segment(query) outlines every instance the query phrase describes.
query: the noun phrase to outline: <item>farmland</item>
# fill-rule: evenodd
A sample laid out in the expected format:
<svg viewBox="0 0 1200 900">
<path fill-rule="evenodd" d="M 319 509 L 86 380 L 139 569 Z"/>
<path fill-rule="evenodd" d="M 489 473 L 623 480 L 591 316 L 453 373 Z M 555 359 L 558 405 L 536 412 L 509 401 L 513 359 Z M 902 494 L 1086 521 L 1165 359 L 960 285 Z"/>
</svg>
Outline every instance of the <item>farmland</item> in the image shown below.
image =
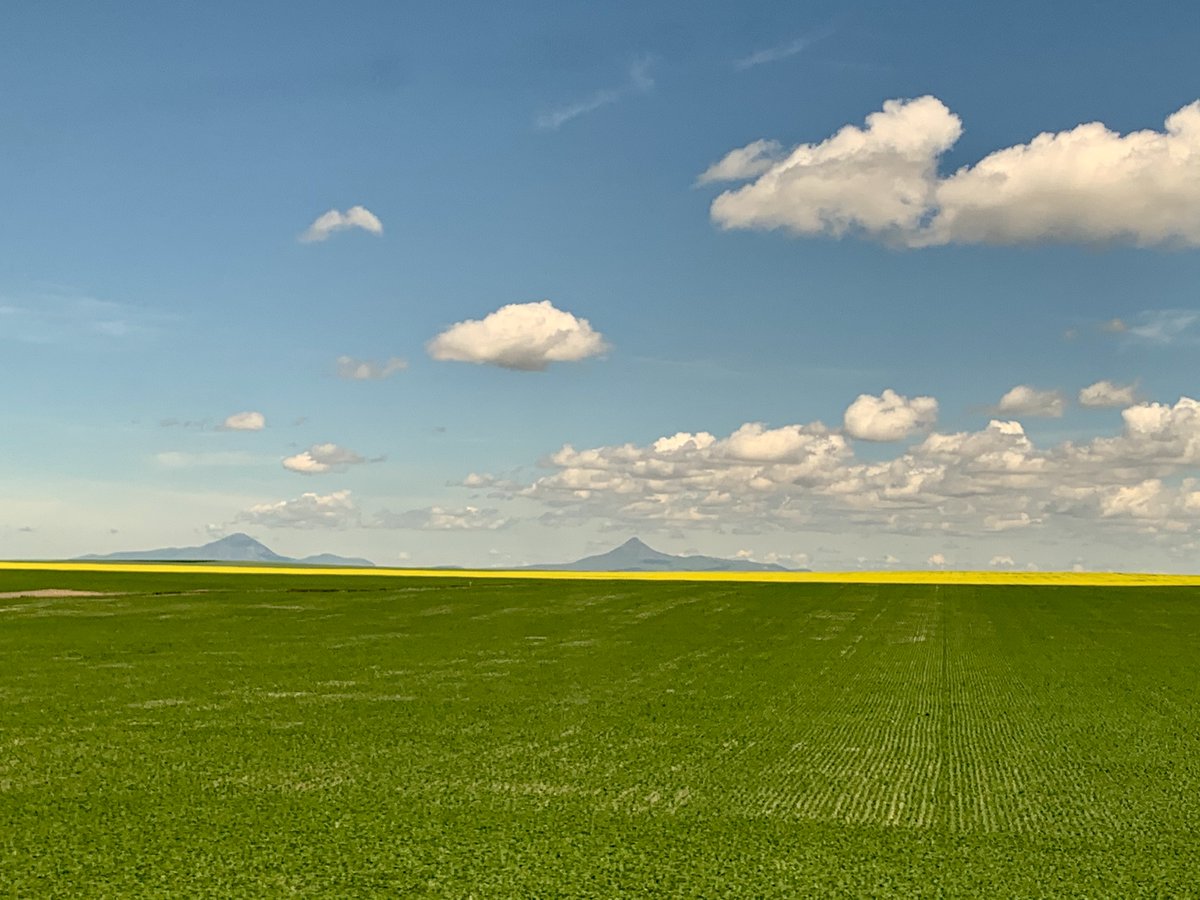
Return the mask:
<svg viewBox="0 0 1200 900">
<path fill-rule="evenodd" d="M 1165 896 L 1185 896 L 1200 879 L 1192 829 L 1200 814 L 1200 600 L 1198 588 L 592 581 L 224 574 L 196 570 L 189 573 L 0 571 L 0 593 L 64 587 L 97 595 L 0 598 L 0 896 L 579 896 Z"/>
</svg>

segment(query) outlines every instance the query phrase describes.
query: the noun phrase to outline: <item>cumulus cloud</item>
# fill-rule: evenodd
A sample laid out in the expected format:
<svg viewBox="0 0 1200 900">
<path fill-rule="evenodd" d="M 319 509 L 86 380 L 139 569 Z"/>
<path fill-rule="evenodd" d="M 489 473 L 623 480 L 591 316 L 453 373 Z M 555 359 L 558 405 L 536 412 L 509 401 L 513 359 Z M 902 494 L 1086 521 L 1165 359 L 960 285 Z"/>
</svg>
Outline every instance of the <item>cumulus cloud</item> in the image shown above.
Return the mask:
<svg viewBox="0 0 1200 900">
<path fill-rule="evenodd" d="M 1014 568 L 1016 564 L 1012 556 L 1005 555 L 996 555 L 991 558 L 988 566 L 1003 568 Z"/>
<path fill-rule="evenodd" d="M 233 414 L 227 417 L 219 428 L 221 430 L 246 431 L 254 431 L 263 430 L 266 426 L 265 416 L 261 412 L 253 411 L 246 411 Z"/>
<path fill-rule="evenodd" d="M 1002 396 L 995 408 L 995 413 L 1003 415 L 1020 415 L 1056 418 L 1061 417 L 1065 409 L 1065 399 L 1060 391 L 1048 389 L 1040 389 L 1027 385 L 1017 385 Z"/>
<path fill-rule="evenodd" d="M 317 217 L 299 237 L 300 242 L 308 243 L 324 241 L 337 232 L 353 228 L 357 228 L 376 235 L 382 234 L 383 230 L 382 222 L 376 215 L 361 205 L 356 205 L 343 212 L 332 209 Z"/>
<path fill-rule="evenodd" d="M 588 321 L 554 307 L 548 299 L 543 301 L 507 305 L 479 320 L 467 320 L 454 324 L 429 342 L 426 351 L 436 360 L 487 364 L 515 370 L 543 371 L 551 362 L 576 361 L 602 354 L 609 348 L 602 335 L 594 330 Z"/>
<path fill-rule="evenodd" d="M 724 228 L 784 229 L 800 236 L 858 234 L 895 244 L 917 247 L 956 243 L 1017 244 L 1040 242 L 1108 243 L 1123 242 L 1137 245 L 1200 246 L 1200 181 L 1195 174 L 1200 151 L 1200 100 L 1168 116 L 1163 131 L 1146 130 L 1120 135 L 1098 122 L 1082 124 L 1064 132 L 1038 134 L 1030 142 L 1000 149 L 944 178 L 938 174 L 938 162 L 962 134 L 962 121 L 934 96 L 889 101 L 866 118 L 865 128 L 849 125 L 820 143 L 799 145 L 760 171 L 750 165 L 740 177 L 754 181 L 718 195 L 711 207 L 712 220 Z M 752 149 L 763 141 L 740 148 L 744 158 L 757 162 L 763 158 Z"/>
<path fill-rule="evenodd" d="M 352 500 L 350 490 L 342 490 L 323 495 L 308 491 L 297 498 L 270 503 L 257 504 L 239 513 L 235 518 L 236 522 L 247 523 L 270 528 L 294 528 L 305 529 L 349 527 L 360 523 L 360 513 Z"/>
<path fill-rule="evenodd" d="M 381 362 L 369 360 L 362 360 L 349 356 L 340 356 L 337 360 L 337 373 L 339 377 L 350 380 L 380 380 L 407 369 L 408 364 L 404 359 L 393 357 Z"/>
<path fill-rule="evenodd" d="M 377 527 L 386 528 L 441 531 L 497 530 L 508 527 L 511 521 L 497 510 L 470 506 L 455 509 L 432 506 L 399 513 L 384 511 L 376 516 L 375 523 Z"/>
<path fill-rule="evenodd" d="M 725 436 L 704 432 L 670 434 L 642 445 L 628 443 L 582 449 L 567 444 L 543 460 L 544 473 L 510 492 L 517 500 L 539 505 L 543 522 L 554 526 L 588 522 L 605 529 L 674 532 L 699 529 L 747 535 L 773 531 L 890 534 L 935 540 L 1005 534 L 1024 542 L 1071 538 L 1092 543 L 1104 539 L 1125 547 L 1131 534 L 1145 535 L 1178 553 L 1200 528 L 1200 401 L 1185 397 L 1173 404 L 1136 403 L 1122 410 L 1120 433 L 1039 448 L 1016 420 L 995 419 L 979 430 L 931 433 L 883 458 L 858 459 L 849 438 L 817 422 L 772 427 L 749 422 Z"/>
<path fill-rule="evenodd" d="M 941 553 L 934 553 L 927 558 L 927 565 L 938 568 L 944 568 L 948 563 L 947 558 Z"/>
<path fill-rule="evenodd" d="M 1132 384 L 1128 385 L 1119 385 L 1107 380 L 1101 380 L 1080 390 L 1078 400 L 1081 406 L 1093 408 L 1117 408 L 1130 406 L 1135 402 L 1136 386 Z"/>
<path fill-rule="evenodd" d="M 350 466 L 364 463 L 368 461 L 353 451 L 333 443 L 323 443 L 314 445 L 301 453 L 285 458 L 282 462 L 283 468 L 302 474 L 310 475 L 344 471 Z"/>
<path fill-rule="evenodd" d="M 847 434 L 856 439 L 872 441 L 893 441 L 907 438 L 915 432 L 932 426 L 937 420 L 938 404 L 935 398 L 923 396 L 910 399 L 886 388 L 879 397 L 863 393 L 846 409 L 844 416 L 844 427 Z"/>
</svg>

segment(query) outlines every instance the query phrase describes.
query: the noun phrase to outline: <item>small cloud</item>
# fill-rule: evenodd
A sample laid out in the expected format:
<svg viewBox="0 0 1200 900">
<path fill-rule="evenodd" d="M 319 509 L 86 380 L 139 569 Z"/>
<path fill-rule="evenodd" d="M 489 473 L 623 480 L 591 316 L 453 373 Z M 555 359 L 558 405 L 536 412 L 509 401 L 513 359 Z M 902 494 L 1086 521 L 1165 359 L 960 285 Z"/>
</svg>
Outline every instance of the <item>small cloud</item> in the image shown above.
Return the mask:
<svg viewBox="0 0 1200 900">
<path fill-rule="evenodd" d="M 233 431 L 256 431 L 263 430 L 266 426 L 265 417 L 261 412 L 253 411 L 246 411 L 233 414 L 227 417 L 218 430 Z"/>
<path fill-rule="evenodd" d="M 350 356 L 340 356 L 337 360 L 337 373 L 339 377 L 350 380 L 380 380 L 407 369 L 408 365 L 405 360 L 397 357 L 392 357 L 382 362 L 367 360 L 360 360 Z"/>
<path fill-rule="evenodd" d="M 879 442 L 900 440 L 908 437 L 918 430 L 929 428 L 936 422 L 938 411 L 938 401 L 932 397 L 922 396 L 910 399 L 886 388 L 879 397 L 866 394 L 861 395 L 845 410 L 844 425 L 847 434 L 856 439 Z"/>
<path fill-rule="evenodd" d="M 1028 385 L 1018 385 L 1005 394 L 994 408 L 994 412 L 998 414 L 1032 416 L 1058 418 L 1062 416 L 1065 409 L 1065 399 L 1060 391 L 1038 389 Z"/>
<path fill-rule="evenodd" d="M 604 353 L 609 347 L 601 334 L 593 330 L 588 321 L 554 307 L 548 299 L 544 301 L 507 305 L 479 320 L 466 320 L 453 325 L 430 341 L 426 348 L 435 360 L 468 362 L 524 371 L 542 371 L 552 362 L 577 361 Z"/>
<path fill-rule="evenodd" d="M 938 568 L 943 568 L 949 564 L 945 556 L 941 553 L 934 553 L 927 558 L 927 565 Z"/>
<path fill-rule="evenodd" d="M 255 505 L 239 513 L 235 518 L 236 522 L 252 524 L 270 528 L 296 528 L 300 529 L 341 528 L 359 524 L 361 516 L 351 497 L 350 490 L 342 490 L 325 495 L 309 492 L 293 499 Z"/>
<path fill-rule="evenodd" d="M 997 555 L 992 557 L 988 566 L 1000 568 L 1012 568 L 1016 566 L 1016 564 L 1013 557 L 1005 555 Z"/>
<path fill-rule="evenodd" d="M 1126 385 L 1118 385 L 1106 380 L 1101 380 L 1080 390 L 1078 400 L 1081 406 L 1092 408 L 1115 408 L 1132 406 L 1136 401 L 1136 386 L 1132 384 Z"/>
<path fill-rule="evenodd" d="M 343 472 L 350 466 L 366 463 L 367 460 L 351 450 L 339 446 L 333 443 L 314 444 L 308 450 L 286 458 L 281 462 L 284 468 L 304 475 L 323 474 L 334 472 Z"/>
<path fill-rule="evenodd" d="M 300 236 L 299 240 L 304 243 L 320 242 L 325 240 L 334 233 L 352 228 L 357 228 L 376 235 L 381 235 L 384 229 L 379 218 L 361 205 L 356 205 L 344 212 L 332 209 L 319 216 Z"/>
</svg>

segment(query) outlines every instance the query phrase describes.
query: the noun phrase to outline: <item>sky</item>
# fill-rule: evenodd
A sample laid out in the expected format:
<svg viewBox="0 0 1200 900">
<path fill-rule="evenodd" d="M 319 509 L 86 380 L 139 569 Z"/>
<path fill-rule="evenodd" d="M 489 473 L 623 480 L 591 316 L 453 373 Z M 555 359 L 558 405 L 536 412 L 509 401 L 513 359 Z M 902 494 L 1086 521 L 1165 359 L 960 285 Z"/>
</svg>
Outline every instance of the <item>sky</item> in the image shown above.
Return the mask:
<svg viewBox="0 0 1200 900">
<path fill-rule="evenodd" d="M 655 547 L 823 569 L 944 567 L 1200 571 L 1200 71 L 1195 62 L 1200 12 L 1193 3 L 559 3 L 13 3 L 0 36 L 0 362 L 5 376 L 0 447 L 0 558 L 48 558 L 199 543 L 245 531 L 287 556 L 332 551 L 390 565 L 508 565 L 573 559 L 639 536 Z"/>
</svg>

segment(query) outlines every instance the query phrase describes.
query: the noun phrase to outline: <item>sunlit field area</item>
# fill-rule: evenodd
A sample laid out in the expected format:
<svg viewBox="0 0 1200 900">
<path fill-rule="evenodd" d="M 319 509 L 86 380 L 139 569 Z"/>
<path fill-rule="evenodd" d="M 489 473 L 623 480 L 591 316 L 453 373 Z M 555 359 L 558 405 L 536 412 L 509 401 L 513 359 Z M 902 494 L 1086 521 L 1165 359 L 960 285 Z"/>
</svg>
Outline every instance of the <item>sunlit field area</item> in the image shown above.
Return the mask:
<svg viewBox="0 0 1200 900">
<path fill-rule="evenodd" d="M 1194 832 L 1200 811 L 1200 594 L 1196 587 L 816 584 L 224 574 L 2 570 L 0 585 L 0 892 L 6 896 L 273 896 L 586 897 L 631 896 L 1187 896 L 1200 882 Z"/>
</svg>

